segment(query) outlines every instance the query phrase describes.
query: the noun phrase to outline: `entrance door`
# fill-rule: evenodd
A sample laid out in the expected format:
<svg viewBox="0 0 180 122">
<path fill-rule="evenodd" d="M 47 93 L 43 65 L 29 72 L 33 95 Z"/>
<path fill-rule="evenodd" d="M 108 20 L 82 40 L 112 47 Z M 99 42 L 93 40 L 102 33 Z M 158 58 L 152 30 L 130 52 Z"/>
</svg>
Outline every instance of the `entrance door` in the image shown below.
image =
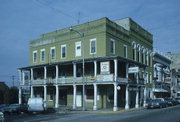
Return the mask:
<svg viewBox="0 0 180 122">
<path fill-rule="evenodd" d="M 81 91 L 77 91 L 76 102 L 77 107 L 82 107 L 82 96 Z"/>
<path fill-rule="evenodd" d="M 60 89 L 59 92 L 59 104 L 61 105 L 65 105 L 66 107 L 67 103 L 67 89 Z"/>
</svg>

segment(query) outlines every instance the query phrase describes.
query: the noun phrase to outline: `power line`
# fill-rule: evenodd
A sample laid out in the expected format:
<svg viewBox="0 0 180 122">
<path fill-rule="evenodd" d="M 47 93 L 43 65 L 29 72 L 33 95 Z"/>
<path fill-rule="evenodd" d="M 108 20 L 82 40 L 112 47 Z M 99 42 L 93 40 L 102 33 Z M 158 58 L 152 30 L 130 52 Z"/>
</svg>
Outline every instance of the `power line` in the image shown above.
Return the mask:
<svg viewBox="0 0 180 122">
<path fill-rule="evenodd" d="M 45 4 L 45 3 L 38 0 L 35 0 L 35 2 L 45 6 L 58 13 L 68 17 L 74 20 L 75 21 L 77 21 L 76 18 L 75 18 L 68 14 L 62 11 L 51 6 L 47 4 Z"/>
</svg>

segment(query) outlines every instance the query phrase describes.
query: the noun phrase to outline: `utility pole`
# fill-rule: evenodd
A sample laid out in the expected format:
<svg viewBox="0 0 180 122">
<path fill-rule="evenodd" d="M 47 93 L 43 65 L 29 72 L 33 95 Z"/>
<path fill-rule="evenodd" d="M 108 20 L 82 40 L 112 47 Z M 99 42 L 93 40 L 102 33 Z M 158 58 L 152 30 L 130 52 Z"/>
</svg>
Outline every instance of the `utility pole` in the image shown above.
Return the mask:
<svg viewBox="0 0 180 122">
<path fill-rule="evenodd" d="M 13 86 L 14 88 L 14 81 L 15 77 L 16 76 L 12 75 Z"/>
</svg>

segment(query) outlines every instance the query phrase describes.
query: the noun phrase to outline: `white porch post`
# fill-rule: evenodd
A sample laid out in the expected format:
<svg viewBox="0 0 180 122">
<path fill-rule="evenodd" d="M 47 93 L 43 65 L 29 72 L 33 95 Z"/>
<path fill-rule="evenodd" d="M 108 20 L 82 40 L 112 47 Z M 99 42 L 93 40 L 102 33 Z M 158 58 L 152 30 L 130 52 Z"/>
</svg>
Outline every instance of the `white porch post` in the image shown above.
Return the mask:
<svg viewBox="0 0 180 122">
<path fill-rule="evenodd" d="M 19 104 L 22 104 L 22 89 L 23 88 L 19 87 Z"/>
<path fill-rule="evenodd" d="M 147 93 L 146 89 L 147 90 L 145 85 L 144 92 L 144 102 L 143 106 L 146 107 L 146 91 Z"/>
<path fill-rule="evenodd" d="M 22 72 L 22 81 L 24 85 L 25 83 L 25 72 Z"/>
<path fill-rule="evenodd" d="M 126 100 L 125 109 L 129 109 L 129 85 L 127 83 L 126 88 Z"/>
<path fill-rule="evenodd" d="M 77 86 L 75 85 L 73 85 L 73 109 L 76 109 L 76 102 L 77 90 Z"/>
<path fill-rule="evenodd" d="M 76 78 L 76 74 L 78 73 L 76 73 L 77 69 L 76 70 L 77 66 L 76 68 L 76 63 L 73 63 L 73 77 Z"/>
<path fill-rule="evenodd" d="M 135 108 L 139 108 L 139 88 L 137 86 L 136 97 L 136 103 Z"/>
<path fill-rule="evenodd" d="M 93 110 L 97 110 L 97 84 L 95 83 L 93 84 L 94 88 L 94 103 Z"/>
<path fill-rule="evenodd" d="M 118 111 L 117 102 L 117 85 L 118 84 L 114 83 L 114 104 L 113 111 Z"/>
<path fill-rule="evenodd" d="M 33 86 L 31 86 L 31 92 L 30 96 L 32 99 L 34 95 Z"/>
<path fill-rule="evenodd" d="M 97 75 L 97 61 L 94 61 L 94 77 L 98 76 Z"/>
<path fill-rule="evenodd" d="M 47 67 L 45 65 L 44 70 L 44 84 L 46 84 L 47 76 Z"/>
<path fill-rule="evenodd" d="M 55 108 L 58 108 L 59 104 L 59 89 L 58 85 L 54 86 L 56 87 L 56 97 Z"/>
<path fill-rule="evenodd" d="M 31 80 L 34 80 L 33 69 L 31 67 Z"/>
<path fill-rule="evenodd" d="M 116 59 L 114 59 L 114 80 L 117 81 L 118 67 L 117 69 L 118 64 L 118 60 Z"/>
<path fill-rule="evenodd" d="M 46 98 L 47 92 L 47 87 L 48 86 L 44 85 L 44 101 L 46 101 L 47 97 Z"/>
<path fill-rule="evenodd" d="M 147 78 L 146 74 L 146 70 L 144 70 L 144 85 L 145 83 L 144 92 L 144 99 L 143 106 L 146 107 L 146 93 L 147 91 L 146 86 Z"/>
<path fill-rule="evenodd" d="M 58 76 L 59 72 L 58 65 L 56 65 L 56 85 L 58 81 Z"/>
</svg>

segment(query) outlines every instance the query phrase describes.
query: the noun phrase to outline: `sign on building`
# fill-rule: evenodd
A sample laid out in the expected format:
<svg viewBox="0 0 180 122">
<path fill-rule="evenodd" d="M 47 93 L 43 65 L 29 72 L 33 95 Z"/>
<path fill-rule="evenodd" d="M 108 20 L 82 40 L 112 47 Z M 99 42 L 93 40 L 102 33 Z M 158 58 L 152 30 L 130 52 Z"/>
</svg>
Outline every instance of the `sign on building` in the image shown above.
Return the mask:
<svg viewBox="0 0 180 122">
<path fill-rule="evenodd" d="M 139 71 L 139 67 L 132 67 L 128 68 L 128 73 L 138 73 Z"/>
<path fill-rule="evenodd" d="M 111 74 L 107 75 L 97 75 L 97 82 L 102 82 L 113 81 L 113 75 Z"/>
<path fill-rule="evenodd" d="M 110 62 L 108 61 L 106 62 L 101 62 L 100 66 L 101 68 L 101 74 L 110 74 Z"/>
</svg>

